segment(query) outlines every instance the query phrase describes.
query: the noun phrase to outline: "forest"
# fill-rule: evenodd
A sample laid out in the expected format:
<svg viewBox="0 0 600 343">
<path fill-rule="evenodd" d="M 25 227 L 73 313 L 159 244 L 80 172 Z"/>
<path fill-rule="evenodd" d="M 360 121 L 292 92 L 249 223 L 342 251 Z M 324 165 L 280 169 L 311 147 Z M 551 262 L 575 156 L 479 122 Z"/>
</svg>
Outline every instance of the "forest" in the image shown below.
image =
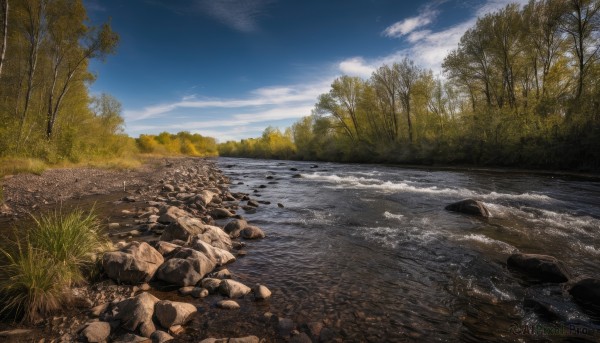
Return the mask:
<svg viewBox="0 0 600 343">
<path fill-rule="evenodd" d="M 343 75 L 332 82 L 330 91 L 320 96 L 311 115 L 303 118 L 284 131 L 268 128 L 261 137 L 219 144 L 219 153 L 224 156 L 237 156 L 337 161 L 428 164 L 465 164 L 563 169 L 599 170 L 600 164 L 600 0 L 532 0 L 524 7 L 514 4 L 480 18 L 462 37 L 458 46 L 444 58 L 442 75 L 438 76 L 407 57 L 397 63 L 381 66 L 367 79 Z"/>
</svg>

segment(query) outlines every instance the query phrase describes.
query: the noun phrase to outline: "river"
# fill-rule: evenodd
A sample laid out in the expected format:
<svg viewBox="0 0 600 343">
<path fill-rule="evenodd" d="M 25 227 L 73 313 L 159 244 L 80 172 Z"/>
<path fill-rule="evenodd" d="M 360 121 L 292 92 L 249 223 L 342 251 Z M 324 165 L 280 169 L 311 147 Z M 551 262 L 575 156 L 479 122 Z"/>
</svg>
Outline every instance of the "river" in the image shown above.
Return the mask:
<svg viewBox="0 0 600 343">
<path fill-rule="evenodd" d="M 581 310 L 558 286 L 529 284 L 506 268 L 506 258 L 514 252 L 550 254 L 558 258 L 576 275 L 599 276 L 600 270 L 600 183 L 587 180 L 504 172 L 441 171 L 388 166 L 281 161 L 219 158 L 218 165 L 232 180 L 231 192 L 247 192 L 255 199 L 271 202 L 261 205 L 255 213 L 240 213 L 267 233 L 268 238 L 248 244 L 248 254 L 229 267 L 236 277 L 246 283 L 262 282 L 273 291 L 269 310 L 299 323 L 322 321 L 345 341 L 510 341 L 538 339 L 558 342 L 566 338 L 599 341 L 600 318 Z M 466 198 L 482 200 L 491 212 L 491 219 L 481 219 L 444 210 L 445 205 Z M 526 298 L 535 298 L 552 305 L 558 317 L 549 318 L 525 305 Z M 573 325 L 584 330 L 568 331 Z M 552 332 L 543 328 L 561 328 Z"/>
</svg>

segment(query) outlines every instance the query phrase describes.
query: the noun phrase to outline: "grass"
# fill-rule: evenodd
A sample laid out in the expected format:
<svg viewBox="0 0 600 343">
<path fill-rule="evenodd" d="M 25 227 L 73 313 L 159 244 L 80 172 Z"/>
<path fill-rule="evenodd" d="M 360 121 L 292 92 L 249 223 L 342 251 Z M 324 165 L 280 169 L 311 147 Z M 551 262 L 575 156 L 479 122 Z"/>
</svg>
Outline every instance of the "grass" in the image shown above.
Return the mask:
<svg viewBox="0 0 600 343">
<path fill-rule="evenodd" d="M 42 160 L 33 158 L 25 158 L 21 157 L 17 158 L 5 157 L 0 159 L 0 177 L 7 175 L 12 175 L 22 173 L 30 173 L 40 175 L 49 167 L 47 163 Z"/>
<path fill-rule="evenodd" d="M 95 267 L 94 252 L 98 253 L 107 247 L 108 242 L 102 234 L 101 226 L 92 211 L 87 213 L 81 210 L 75 210 L 67 214 L 57 211 L 46 214 L 34 219 L 34 225 L 24 239 L 18 239 L 5 249 L 0 249 L 0 313 L 13 316 L 27 322 L 33 322 L 59 308 L 69 300 L 66 290 L 73 285 L 85 281 L 84 271 L 88 272 Z"/>
</svg>

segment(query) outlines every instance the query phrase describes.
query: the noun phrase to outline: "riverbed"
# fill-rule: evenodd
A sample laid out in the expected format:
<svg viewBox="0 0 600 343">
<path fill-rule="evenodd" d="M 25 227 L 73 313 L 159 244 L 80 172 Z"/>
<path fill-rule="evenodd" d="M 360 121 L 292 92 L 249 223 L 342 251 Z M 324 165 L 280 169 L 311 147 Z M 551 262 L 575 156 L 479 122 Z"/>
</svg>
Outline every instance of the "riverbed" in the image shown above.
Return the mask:
<svg viewBox="0 0 600 343">
<path fill-rule="evenodd" d="M 244 283 L 265 283 L 273 292 L 269 310 L 300 323 L 322 322 L 345 341 L 508 341 L 539 339 L 559 342 L 566 338 L 598 341 L 600 318 L 584 311 L 571 301 L 559 286 L 531 284 L 507 269 L 506 258 L 515 252 L 549 254 L 561 260 L 574 275 L 600 276 L 600 183 L 588 180 L 518 173 L 509 173 L 412 169 L 390 166 L 219 158 L 218 165 L 232 181 L 231 192 L 245 192 L 264 202 L 255 213 L 241 213 L 268 234 L 266 239 L 251 243 L 248 255 L 231 266 L 230 270 Z M 466 198 L 480 199 L 490 211 L 492 217 L 483 219 L 445 211 L 445 205 Z M 557 316 L 550 318 L 527 306 L 524 300 L 532 298 L 552 304 Z M 526 331 L 535 328 L 564 328 L 560 331 Z M 565 330 L 574 325 L 582 331 Z"/>
</svg>

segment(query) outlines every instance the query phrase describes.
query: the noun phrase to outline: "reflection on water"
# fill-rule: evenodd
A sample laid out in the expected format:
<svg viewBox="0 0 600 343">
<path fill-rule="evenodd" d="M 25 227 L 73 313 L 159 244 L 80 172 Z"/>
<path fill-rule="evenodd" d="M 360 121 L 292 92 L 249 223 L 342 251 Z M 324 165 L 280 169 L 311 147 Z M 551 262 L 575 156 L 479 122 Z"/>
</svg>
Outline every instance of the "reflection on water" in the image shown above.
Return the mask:
<svg viewBox="0 0 600 343">
<path fill-rule="evenodd" d="M 249 193 L 272 204 L 260 206 L 256 213 L 243 215 L 266 231 L 268 238 L 248 244 L 248 255 L 229 267 L 236 278 L 249 284 L 264 283 L 274 292 L 268 308 L 271 312 L 291 318 L 298 323 L 322 321 L 347 341 L 461 340 L 474 342 L 483 340 L 516 341 L 515 326 L 551 324 L 575 320 L 592 327 L 599 323 L 570 302 L 559 299 L 557 307 L 566 315 L 557 322 L 548 322 L 523 305 L 523 298 L 533 290 L 505 269 L 505 261 L 509 254 L 516 252 L 551 254 L 562 260 L 576 275 L 587 274 L 598 276 L 600 269 L 600 184 L 587 181 L 569 181 L 548 177 L 507 174 L 415 170 L 381 166 L 323 163 L 312 169 L 312 163 L 235 159 L 219 159 L 219 165 L 232 180 L 232 191 Z M 444 205 L 465 198 L 482 200 L 490 210 L 493 218 L 484 220 L 445 211 Z M 565 336 L 540 338 L 559 341 Z M 299 172 L 302 178 L 292 178 Z"/>
</svg>

